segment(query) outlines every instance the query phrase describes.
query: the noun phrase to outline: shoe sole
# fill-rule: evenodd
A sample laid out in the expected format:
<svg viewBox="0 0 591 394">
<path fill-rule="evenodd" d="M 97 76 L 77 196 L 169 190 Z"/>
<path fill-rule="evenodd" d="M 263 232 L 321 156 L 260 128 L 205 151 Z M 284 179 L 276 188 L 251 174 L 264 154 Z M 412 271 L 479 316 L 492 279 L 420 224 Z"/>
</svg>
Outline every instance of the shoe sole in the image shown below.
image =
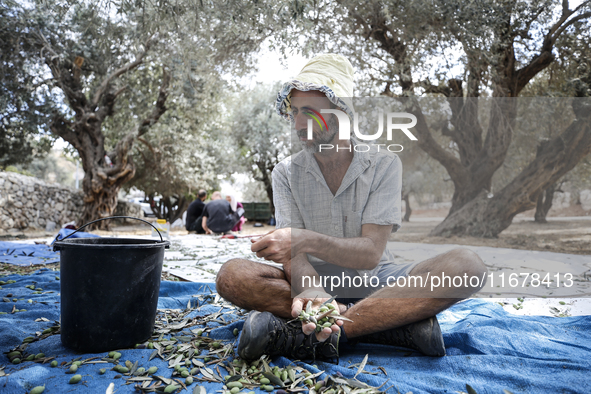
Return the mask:
<svg viewBox="0 0 591 394">
<path fill-rule="evenodd" d="M 429 340 L 429 346 L 425 347 L 424 349 L 420 349 L 422 353 L 428 356 L 439 357 L 445 356 L 446 352 L 443 340 L 442 333 L 438 321 L 436 317 L 430 317 L 429 320 L 430 331 Z"/>
<path fill-rule="evenodd" d="M 251 311 L 244 323 L 239 342 L 238 349 L 238 355 L 245 360 L 251 360 L 258 359 L 262 354 L 266 343 L 263 341 L 258 341 L 253 343 L 254 334 L 259 331 L 254 327 L 253 320 L 259 320 L 255 318 L 262 313 L 269 313 L 265 312 Z"/>
</svg>

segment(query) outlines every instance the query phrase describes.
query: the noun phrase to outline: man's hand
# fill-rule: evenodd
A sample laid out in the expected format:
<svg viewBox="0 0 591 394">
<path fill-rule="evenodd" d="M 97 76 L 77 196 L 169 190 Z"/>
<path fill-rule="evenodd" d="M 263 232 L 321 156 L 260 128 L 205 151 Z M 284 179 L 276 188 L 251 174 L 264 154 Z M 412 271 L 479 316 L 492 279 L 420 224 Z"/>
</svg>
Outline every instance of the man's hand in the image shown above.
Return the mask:
<svg viewBox="0 0 591 394">
<path fill-rule="evenodd" d="M 208 228 L 207 223 L 207 218 L 205 215 L 202 219 L 202 227 L 205 233 L 205 234 L 209 235 L 214 233 Z"/>
<path fill-rule="evenodd" d="M 320 305 L 332 297 L 319 289 L 308 289 L 301 293 L 293 299 L 292 306 L 292 317 L 297 318 L 302 310 L 307 305 L 308 301 L 312 301 L 312 310 L 316 310 L 320 308 Z M 326 341 L 332 333 L 340 330 L 339 326 L 343 325 L 343 320 L 337 320 L 330 328 L 326 327 L 316 334 L 316 338 L 321 342 Z M 302 322 L 302 329 L 305 335 L 309 335 L 315 332 L 316 324 L 312 323 L 307 323 Z M 331 303 L 335 306 L 335 310 L 339 312 L 339 307 L 336 301 L 334 299 Z"/>
<path fill-rule="evenodd" d="M 256 253 L 257 257 L 273 261 L 280 264 L 287 264 L 295 254 L 292 248 L 292 228 L 283 228 L 281 229 L 274 230 L 257 239 L 251 239 L 252 244 L 251 246 L 251 250 Z"/>
</svg>

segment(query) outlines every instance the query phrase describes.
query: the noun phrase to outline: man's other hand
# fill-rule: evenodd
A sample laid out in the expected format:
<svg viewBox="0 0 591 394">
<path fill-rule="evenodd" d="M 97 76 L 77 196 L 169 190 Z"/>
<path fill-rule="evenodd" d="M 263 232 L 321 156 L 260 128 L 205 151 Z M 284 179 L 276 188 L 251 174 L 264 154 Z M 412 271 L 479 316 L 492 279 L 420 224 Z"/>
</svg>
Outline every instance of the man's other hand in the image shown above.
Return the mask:
<svg viewBox="0 0 591 394">
<path fill-rule="evenodd" d="M 330 295 L 318 289 L 307 289 L 294 298 L 292 304 L 292 317 L 297 318 L 302 310 L 303 310 L 309 301 L 312 301 L 312 310 L 318 310 L 324 302 L 331 298 Z M 343 320 L 337 320 L 330 328 L 328 327 L 323 328 L 320 332 L 316 333 L 316 338 L 321 342 L 326 341 L 333 332 L 337 332 L 343 324 Z M 315 332 L 316 324 L 312 323 L 306 323 L 302 322 L 302 329 L 305 335 L 309 335 Z M 331 303 L 335 306 L 335 310 L 339 311 L 339 307 L 336 301 L 334 299 Z"/>
<path fill-rule="evenodd" d="M 292 258 L 292 228 L 283 228 L 271 231 L 259 238 L 251 239 L 252 244 L 251 249 L 258 257 L 273 261 L 280 264 L 286 264 L 290 262 Z"/>
</svg>

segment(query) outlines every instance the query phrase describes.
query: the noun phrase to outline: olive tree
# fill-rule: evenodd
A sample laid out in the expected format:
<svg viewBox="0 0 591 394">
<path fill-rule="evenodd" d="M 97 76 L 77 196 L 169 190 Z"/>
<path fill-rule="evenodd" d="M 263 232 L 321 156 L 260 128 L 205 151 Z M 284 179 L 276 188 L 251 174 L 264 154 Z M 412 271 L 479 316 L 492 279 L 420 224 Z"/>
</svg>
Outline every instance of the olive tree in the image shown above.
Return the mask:
<svg viewBox="0 0 591 394">
<path fill-rule="evenodd" d="M 50 113 L 44 112 L 51 132 L 71 144 L 78 152 L 85 174 L 83 182 L 84 202 L 83 222 L 111 215 L 117 203 L 117 194 L 121 187 L 133 177 L 136 168 L 130 155 L 134 143 L 148 133 L 167 110 L 167 101 L 176 94 L 174 79 L 180 75 L 214 79 L 232 70 L 238 73 L 248 71 L 252 63 L 250 56 L 284 16 L 276 11 L 281 4 L 262 2 L 247 3 L 236 0 L 219 3 L 125 1 L 117 2 L 74 2 L 69 0 L 18 2 L 7 0 L 6 5 L 13 21 L 7 36 L 14 36 L 18 43 L 12 57 L 29 56 L 30 70 L 38 75 L 39 86 L 55 95 L 48 99 L 53 105 Z M 121 122 L 106 135 L 105 126 L 116 113 L 126 120 Z M 130 81 L 146 78 L 147 83 L 137 86 Z M 142 100 L 124 100 L 128 95 Z"/>
</svg>

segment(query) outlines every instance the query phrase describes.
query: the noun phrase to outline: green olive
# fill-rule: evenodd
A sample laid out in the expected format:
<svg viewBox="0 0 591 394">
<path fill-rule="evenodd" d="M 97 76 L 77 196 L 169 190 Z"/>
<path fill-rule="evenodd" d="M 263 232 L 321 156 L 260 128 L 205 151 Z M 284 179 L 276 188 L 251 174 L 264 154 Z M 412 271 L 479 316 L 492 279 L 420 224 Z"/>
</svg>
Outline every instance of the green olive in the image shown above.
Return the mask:
<svg viewBox="0 0 591 394">
<path fill-rule="evenodd" d="M 82 376 L 80 374 L 76 374 L 69 380 L 69 384 L 76 384 L 81 381 Z"/>
<path fill-rule="evenodd" d="M 38 387 L 34 387 L 29 393 L 30 394 L 42 394 L 45 389 L 45 386 L 36 386 Z"/>
</svg>

